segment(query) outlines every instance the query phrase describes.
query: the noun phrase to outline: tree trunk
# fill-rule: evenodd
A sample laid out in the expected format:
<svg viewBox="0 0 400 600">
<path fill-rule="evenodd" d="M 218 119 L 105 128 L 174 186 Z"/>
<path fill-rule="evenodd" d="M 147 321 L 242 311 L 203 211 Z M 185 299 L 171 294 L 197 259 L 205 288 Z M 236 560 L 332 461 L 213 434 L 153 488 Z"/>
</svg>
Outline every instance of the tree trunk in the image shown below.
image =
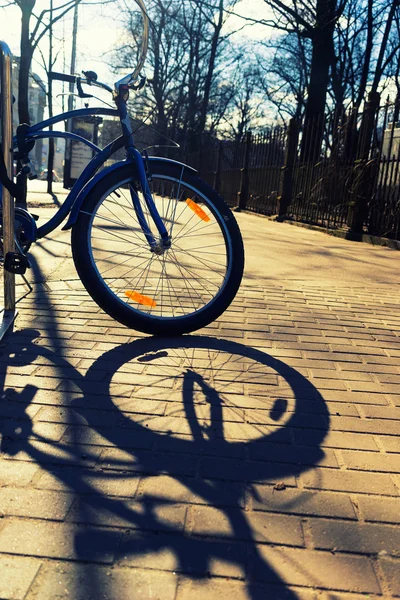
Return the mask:
<svg viewBox="0 0 400 600">
<path fill-rule="evenodd" d="M 29 75 L 30 68 L 33 52 L 29 29 L 32 12 L 35 4 L 35 0 L 25 0 L 21 4 L 22 17 L 21 22 L 20 62 L 18 89 L 18 113 L 20 123 L 30 123 L 28 97 Z"/>
<path fill-rule="evenodd" d="M 208 67 L 207 74 L 205 79 L 203 100 L 200 113 L 200 116 L 197 129 L 200 134 L 204 132 L 205 128 L 208 110 L 211 88 L 215 67 L 216 55 L 223 23 L 224 7 L 224 0 L 220 0 L 219 9 L 218 21 L 215 26 L 211 44 L 210 57 L 208 63 Z"/>
<path fill-rule="evenodd" d="M 301 151 L 301 160 L 305 162 L 311 162 L 319 159 L 323 130 L 323 117 L 325 109 L 330 69 L 332 62 L 334 47 L 333 37 L 334 33 L 336 10 L 336 0 L 317 0 L 316 24 L 313 30 L 312 41 L 312 54 L 309 85 L 305 113 L 305 120 Z"/>
</svg>

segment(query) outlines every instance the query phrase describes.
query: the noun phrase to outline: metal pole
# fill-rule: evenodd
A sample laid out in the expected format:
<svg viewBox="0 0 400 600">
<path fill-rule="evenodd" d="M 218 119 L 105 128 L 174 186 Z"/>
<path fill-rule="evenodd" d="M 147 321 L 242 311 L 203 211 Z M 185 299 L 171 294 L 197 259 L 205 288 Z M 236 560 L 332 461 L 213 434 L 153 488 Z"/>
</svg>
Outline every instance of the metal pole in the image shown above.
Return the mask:
<svg viewBox="0 0 400 600">
<path fill-rule="evenodd" d="M 73 28 L 71 56 L 70 72 L 73 76 L 75 74 L 76 66 L 76 48 L 77 42 L 78 20 L 78 7 L 79 1 L 77 0 L 74 7 Z M 74 95 L 73 97 L 74 89 L 74 83 L 70 83 L 69 86 L 68 107 L 68 111 L 72 111 L 74 107 Z"/>
<path fill-rule="evenodd" d="M 1 111 L 1 139 L 4 162 L 10 179 L 13 179 L 13 166 L 11 149 L 12 145 L 12 55 L 8 46 L 4 42 L 0 42 L 0 69 Z M 14 233 L 14 201 L 7 189 L 3 185 L 2 191 L 3 243 L 3 251 L 4 259 L 9 252 L 15 252 Z M 12 323 L 16 315 L 15 306 L 15 275 L 3 269 L 4 283 L 4 301 L 3 322 L 0 326 L 0 339 L 3 337 L 8 328 Z"/>
<path fill-rule="evenodd" d="M 76 65 L 76 50 L 78 26 L 78 10 L 79 0 L 75 0 L 73 21 L 72 44 L 71 53 L 70 74 L 75 75 Z M 69 185 L 71 177 L 72 141 L 67 138 L 65 146 L 64 176 L 64 186 Z M 74 95 L 73 97 L 75 83 L 69 83 L 68 107 L 68 111 L 72 111 L 74 108 Z M 71 132 L 72 130 L 72 119 L 69 119 L 66 124 L 66 131 Z"/>
</svg>

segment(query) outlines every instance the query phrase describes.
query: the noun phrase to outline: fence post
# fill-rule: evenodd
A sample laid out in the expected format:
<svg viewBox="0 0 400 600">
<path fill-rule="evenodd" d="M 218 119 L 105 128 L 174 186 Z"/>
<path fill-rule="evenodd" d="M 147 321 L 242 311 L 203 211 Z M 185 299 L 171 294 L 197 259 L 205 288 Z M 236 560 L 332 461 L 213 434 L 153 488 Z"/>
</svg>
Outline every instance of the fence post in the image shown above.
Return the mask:
<svg viewBox="0 0 400 600">
<path fill-rule="evenodd" d="M 9 178 L 13 179 L 13 166 L 11 149 L 12 145 L 12 55 L 6 43 L 0 41 L 0 89 L 1 105 L 0 109 L 1 131 L 1 144 L 4 162 Z M 14 200 L 8 190 L 3 185 L 1 191 L 2 205 L 3 245 L 3 259 L 10 252 L 15 252 L 14 235 Z M 15 275 L 4 269 L 3 268 L 4 284 L 4 306 L 2 323 L 0 325 L 0 339 L 2 339 L 15 318 L 16 314 L 15 307 Z"/>
<path fill-rule="evenodd" d="M 218 192 L 220 191 L 220 183 L 221 169 L 221 165 L 223 146 L 223 141 L 219 140 L 218 144 L 217 157 L 216 169 L 214 173 L 214 178 L 213 185 L 214 189 Z"/>
<path fill-rule="evenodd" d="M 380 94 L 377 92 L 370 92 L 363 113 L 360 129 L 358 146 L 357 151 L 357 164 L 361 172 L 355 185 L 354 200 L 349 214 L 349 218 L 348 222 L 349 230 L 346 235 L 347 239 L 356 240 L 361 240 L 362 238 L 364 224 L 367 214 L 367 207 L 369 191 L 371 188 L 371 170 L 368 164 L 372 136 L 376 114 L 379 109 L 380 101 Z"/>
<path fill-rule="evenodd" d="M 282 169 L 281 184 L 281 194 L 279 202 L 278 216 L 277 221 L 283 221 L 286 216 L 287 210 L 292 201 L 293 183 L 293 171 L 296 158 L 298 141 L 298 125 L 296 119 L 291 118 L 289 122 L 287 134 L 287 142 L 285 156 L 285 163 Z"/>
<path fill-rule="evenodd" d="M 245 149 L 243 166 L 241 170 L 241 176 L 240 189 L 237 196 L 237 206 L 235 210 L 239 212 L 246 209 L 248 199 L 249 189 L 249 172 L 248 174 L 249 166 L 250 152 L 252 140 L 252 136 L 251 131 L 248 131 L 246 135 L 245 144 Z"/>
</svg>

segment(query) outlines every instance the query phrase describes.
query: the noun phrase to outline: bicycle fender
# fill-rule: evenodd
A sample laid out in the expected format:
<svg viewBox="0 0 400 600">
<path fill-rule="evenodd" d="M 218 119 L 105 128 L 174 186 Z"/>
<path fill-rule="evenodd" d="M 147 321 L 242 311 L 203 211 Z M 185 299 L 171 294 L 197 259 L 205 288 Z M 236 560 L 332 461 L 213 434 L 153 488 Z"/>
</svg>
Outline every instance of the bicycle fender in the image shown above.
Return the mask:
<svg viewBox="0 0 400 600">
<path fill-rule="evenodd" d="M 75 224 L 84 201 L 95 185 L 106 178 L 115 171 L 121 170 L 121 172 L 127 168 L 128 161 L 121 161 L 108 167 L 95 175 L 81 191 L 78 195 L 73 205 L 67 223 L 61 228 L 64 230 L 68 230 Z M 152 173 L 159 163 L 175 165 L 182 169 L 186 169 L 197 174 L 197 170 L 184 163 L 170 159 L 155 157 L 148 157 L 148 160 L 150 173 Z M 132 162 L 132 169 L 135 173 L 135 166 Z"/>
</svg>

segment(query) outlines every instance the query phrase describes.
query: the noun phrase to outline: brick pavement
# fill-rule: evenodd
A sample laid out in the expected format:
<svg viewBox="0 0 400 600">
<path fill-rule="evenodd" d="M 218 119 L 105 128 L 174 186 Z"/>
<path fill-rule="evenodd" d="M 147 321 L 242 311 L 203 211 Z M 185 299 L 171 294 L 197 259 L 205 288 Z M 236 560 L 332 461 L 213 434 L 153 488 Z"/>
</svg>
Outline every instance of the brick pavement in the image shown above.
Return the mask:
<svg viewBox="0 0 400 600">
<path fill-rule="evenodd" d="M 400 597 L 400 319 L 398 286 L 324 285 L 313 282 L 246 282 L 231 308 L 218 321 L 195 335 L 177 339 L 151 340 L 117 324 L 98 310 L 75 280 L 36 285 L 33 293 L 21 301 L 16 330 L 0 347 L 0 369 L 2 378 L 0 480 L 0 599 L 105 599 L 114 600 L 314 599 L 347 600 Z"/>
</svg>

